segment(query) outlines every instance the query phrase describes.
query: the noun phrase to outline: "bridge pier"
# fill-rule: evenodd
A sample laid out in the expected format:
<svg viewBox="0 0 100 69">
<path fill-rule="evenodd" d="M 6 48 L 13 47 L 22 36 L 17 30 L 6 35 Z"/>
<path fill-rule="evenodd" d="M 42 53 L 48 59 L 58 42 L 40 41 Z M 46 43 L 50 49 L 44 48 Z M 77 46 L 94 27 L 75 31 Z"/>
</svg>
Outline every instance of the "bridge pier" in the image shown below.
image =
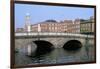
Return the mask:
<svg viewBox="0 0 100 69">
<path fill-rule="evenodd" d="M 30 56 L 32 52 L 31 47 L 31 45 L 29 43 L 27 50 L 28 48 L 28 56 Z"/>
</svg>

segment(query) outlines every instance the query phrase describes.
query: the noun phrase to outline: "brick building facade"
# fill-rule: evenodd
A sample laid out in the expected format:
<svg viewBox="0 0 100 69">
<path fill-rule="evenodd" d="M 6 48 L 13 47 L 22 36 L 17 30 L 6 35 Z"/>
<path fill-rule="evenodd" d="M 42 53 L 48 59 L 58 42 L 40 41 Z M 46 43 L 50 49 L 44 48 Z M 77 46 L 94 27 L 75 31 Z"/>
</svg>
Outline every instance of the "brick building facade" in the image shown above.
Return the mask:
<svg viewBox="0 0 100 69">
<path fill-rule="evenodd" d="M 20 28 L 16 29 L 16 32 L 59 32 L 74 33 L 81 33 L 94 32 L 94 18 L 92 17 L 91 16 L 89 20 L 83 20 L 83 21 L 79 19 L 71 20 L 65 20 L 57 22 L 56 20 L 48 20 L 35 24 L 31 24 L 30 17 L 28 14 L 25 18 L 25 23 L 24 28 Z"/>
<path fill-rule="evenodd" d="M 80 33 L 80 21 L 77 19 L 75 21 L 72 21 L 72 20 L 64 20 L 64 21 L 60 21 L 60 22 L 58 22 L 54 20 L 47 20 L 43 22 L 41 22 L 36 24 L 32 24 L 30 25 L 30 32 L 67 32 L 67 33 Z M 24 30 L 27 31 L 27 29 Z M 28 27 L 29 25 L 27 25 Z M 29 28 L 27 27 L 27 28 Z M 26 25 L 25 25 L 26 26 Z"/>
</svg>

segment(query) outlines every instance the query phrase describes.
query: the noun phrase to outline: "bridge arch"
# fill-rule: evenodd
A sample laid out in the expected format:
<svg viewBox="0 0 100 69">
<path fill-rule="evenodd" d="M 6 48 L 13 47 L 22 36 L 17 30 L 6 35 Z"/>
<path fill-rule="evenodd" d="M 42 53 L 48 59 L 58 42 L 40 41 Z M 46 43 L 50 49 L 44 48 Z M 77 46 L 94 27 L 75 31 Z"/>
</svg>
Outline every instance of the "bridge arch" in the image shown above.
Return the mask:
<svg viewBox="0 0 100 69">
<path fill-rule="evenodd" d="M 66 42 L 63 46 L 64 49 L 68 51 L 74 51 L 78 50 L 82 47 L 82 43 L 78 40 L 70 40 Z"/>
<path fill-rule="evenodd" d="M 46 53 L 50 52 L 54 49 L 54 45 L 48 41 L 44 40 L 35 40 L 37 41 L 32 41 L 36 44 L 37 48 L 35 53 L 38 55 L 46 54 Z"/>
</svg>

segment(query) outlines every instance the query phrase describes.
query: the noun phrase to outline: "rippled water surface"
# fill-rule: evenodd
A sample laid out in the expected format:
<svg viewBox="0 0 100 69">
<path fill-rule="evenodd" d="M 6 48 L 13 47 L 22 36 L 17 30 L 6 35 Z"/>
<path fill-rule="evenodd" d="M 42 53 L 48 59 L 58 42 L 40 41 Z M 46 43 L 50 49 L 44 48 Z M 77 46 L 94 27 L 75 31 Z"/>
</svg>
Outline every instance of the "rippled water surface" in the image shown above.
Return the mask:
<svg viewBox="0 0 100 69">
<path fill-rule="evenodd" d="M 84 47 L 79 50 L 75 51 L 67 51 L 62 48 L 58 48 L 54 49 L 50 52 L 43 54 L 37 53 L 33 53 L 32 56 L 28 56 L 24 53 L 19 52 L 15 54 L 15 64 L 18 65 L 27 65 L 34 64 L 32 65 L 39 64 L 55 64 L 64 63 L 77 62 L 81 62 L 94 61 L 94 48 L 92 46 L 88 46 L 88 48 L 86 48 Z"/>
</svg>

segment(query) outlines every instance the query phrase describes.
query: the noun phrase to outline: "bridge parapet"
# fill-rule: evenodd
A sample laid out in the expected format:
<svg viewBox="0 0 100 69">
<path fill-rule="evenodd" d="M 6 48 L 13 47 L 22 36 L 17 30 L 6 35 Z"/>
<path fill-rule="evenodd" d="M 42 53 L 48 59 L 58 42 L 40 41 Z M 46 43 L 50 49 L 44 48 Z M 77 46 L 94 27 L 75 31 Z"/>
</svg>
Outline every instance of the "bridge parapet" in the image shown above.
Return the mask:
<svg viewBox="0 0 100 69">
<path fill-rule="evenodd" d="M 88 38 L 94 38 L 94 35 L 89 35 L 79 34 L 67 33 L 56 33 L 52 32 L 54 33 L 48 32 L 50 33 L 46 32 L 31 32 L 29 33 L 15 33 L 15 37 L 22 37 L 20 36 L 24 37 L 35 36 L 64 36 L 75 37 Z"/>
</svg>

